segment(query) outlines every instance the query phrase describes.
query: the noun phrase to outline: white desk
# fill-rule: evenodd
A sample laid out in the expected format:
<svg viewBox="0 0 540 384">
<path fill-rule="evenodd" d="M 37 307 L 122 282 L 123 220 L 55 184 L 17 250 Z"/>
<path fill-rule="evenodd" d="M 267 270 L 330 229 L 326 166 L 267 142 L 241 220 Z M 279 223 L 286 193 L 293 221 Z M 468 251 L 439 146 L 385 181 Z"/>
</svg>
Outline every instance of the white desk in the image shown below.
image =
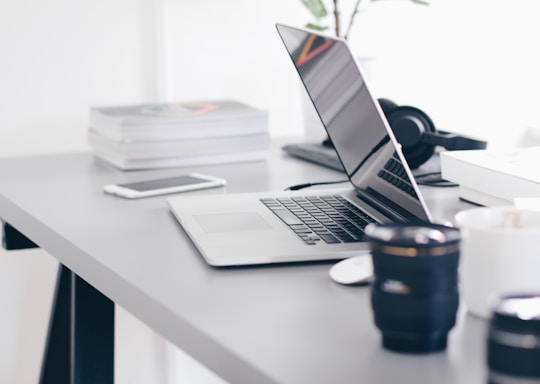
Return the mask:
<svg viewBox="0 0 540 384">
<path fill-rule="evenodd" d="M 8 159 L 0 160 L 0 218 L 11 224 L 113 302 L 120 305 L 230 383 L 392 383 L 396 382 L 425 383 L 485 383 L 484 343 L 487 323 L 461 312 L 456 327 L 451 331 L 446 352 L 427 355 L 411 355 L 389 352 L 381 348 L 379 331 L 373 325 L 369 287 L 345 287 L 333 283 L 327 274 L 332 263 L 314 263 L 280 266 L 216 269 L 206 265 L 184 232 L 167 209 L 165 196 L 132 201 L 106 195 L 101 191 L 104 184 L 172 175 L 195 170 L 228 179 L 228 186 L 223 190 L 216 189 L 192 193 L 221 193 L 278 190 L 303 182 L 336 180 L 344 177 L 340 173 L 283 156 L 277 147 L 267 162 L 139 172 L 121 172 L 94 159 L 91 154 L 78 154 Z M 436 219 L 451 218 L 463 203 L 458 202 L 456 188 L 427 188 L 423 189 Z"/>
</svg>

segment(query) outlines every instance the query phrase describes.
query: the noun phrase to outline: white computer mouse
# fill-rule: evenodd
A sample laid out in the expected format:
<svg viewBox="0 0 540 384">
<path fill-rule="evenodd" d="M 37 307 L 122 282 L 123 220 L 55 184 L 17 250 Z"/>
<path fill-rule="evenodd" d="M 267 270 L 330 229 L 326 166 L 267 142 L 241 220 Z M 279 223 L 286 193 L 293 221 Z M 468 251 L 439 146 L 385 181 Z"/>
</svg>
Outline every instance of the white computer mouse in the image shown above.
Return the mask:
<svg viewBox="0 0 540 384">
<path fill-rule="evenodd" d="M 372 281 L 373 273 L 373 268 L 371 256 L 370 254 L 365 254 L 343 260 L 335 264 L 330 270 L 330 276 L 336 283 L 347 285 L 361 285 L 370 283 Z"/>
</svg>

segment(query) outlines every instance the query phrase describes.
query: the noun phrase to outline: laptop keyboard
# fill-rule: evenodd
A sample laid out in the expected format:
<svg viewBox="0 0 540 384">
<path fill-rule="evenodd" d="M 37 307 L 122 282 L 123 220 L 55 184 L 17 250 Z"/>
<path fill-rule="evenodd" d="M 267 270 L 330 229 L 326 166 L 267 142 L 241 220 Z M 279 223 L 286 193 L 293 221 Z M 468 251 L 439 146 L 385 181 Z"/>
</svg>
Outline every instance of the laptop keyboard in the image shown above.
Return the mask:
<svg viewBox="0 0 540 384">
<path fill-rule="evenodd" d="M 299 236 L 306 244 L 313 245 L 324 243 L 329 244 L 359 242 L 364 241 L 364 229 L 366 225 L 376 221 L 340 195 L 334 196 L 316 196 L 281 198 L 264 198 L 260 201 L 275 214 Z"/>
<path fill-rule="evenodd" d="M 405 170 L 399 159 L 398 155 L 394 152 L 393 158 L 390 158 L 385 165 L 383 170 L 379 171 L 378 177 L 397 187 L 408 194 L 413 197 L 418 198 L 412 186 L 408 180 L 409 180 Z"/>
</svg>

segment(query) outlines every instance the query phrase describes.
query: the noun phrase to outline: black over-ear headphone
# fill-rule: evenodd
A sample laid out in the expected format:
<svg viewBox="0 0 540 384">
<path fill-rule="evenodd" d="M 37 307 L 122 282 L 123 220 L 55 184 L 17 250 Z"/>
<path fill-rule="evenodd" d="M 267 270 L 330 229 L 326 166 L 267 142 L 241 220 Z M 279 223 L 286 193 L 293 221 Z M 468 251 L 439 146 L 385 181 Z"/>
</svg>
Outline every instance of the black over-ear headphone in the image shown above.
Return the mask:
<svg viewBox="0 0 540 384">
<path fill-rule="evenodd" d="M 417 168 L 429 159 L 434 154 L 436 146 L 441 146 L 449 150 L 485 149 L 487 146 L 487 142 L 443 131 L 437 131 L 432 121 L 428 115 L 419 109 L 411 106 L 400 106 L 388 99 L 380 98 L 378 101 L 395 135 L 397 140 L 401 145 L 409 166 L 413 169 Z"/>
</svg>

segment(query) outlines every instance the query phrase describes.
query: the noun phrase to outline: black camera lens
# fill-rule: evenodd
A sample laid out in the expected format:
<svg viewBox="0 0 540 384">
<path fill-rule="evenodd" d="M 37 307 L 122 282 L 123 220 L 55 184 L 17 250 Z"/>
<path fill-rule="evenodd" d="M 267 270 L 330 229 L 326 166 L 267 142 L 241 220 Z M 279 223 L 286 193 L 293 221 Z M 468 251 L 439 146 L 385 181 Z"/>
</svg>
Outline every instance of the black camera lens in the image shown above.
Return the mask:
<svg viewBox="0 0 540 384">
<path fill-rule="evenodd" d="M 374 281 L 372 287 L 371 301 L 375 323 L 382 333 L 382 343 L 385 348 L 396 351 L 416 353 L 424 353 L 445 350 L 447 343 L 447 334 L 455 324 L 456 314 L 459 303 L 458 280 L 459 246 L 461 237 L 458 229 L 441 225 L 421 224 L 417 225 L 397 224 L 371 224 L 366 229 L 367 238 L 370 244 L 374 271 Z"/>
<path fill-rule="evenodd" d="M 536 295 L 520 295 L 503 297 L 496 306 L 491 318 L 487 346 L 487 358 L 489 370 L 489 383 L 498 384 L 527 383 L 527 384 L 540 383 L 540 294 Z"/>
</svg>

